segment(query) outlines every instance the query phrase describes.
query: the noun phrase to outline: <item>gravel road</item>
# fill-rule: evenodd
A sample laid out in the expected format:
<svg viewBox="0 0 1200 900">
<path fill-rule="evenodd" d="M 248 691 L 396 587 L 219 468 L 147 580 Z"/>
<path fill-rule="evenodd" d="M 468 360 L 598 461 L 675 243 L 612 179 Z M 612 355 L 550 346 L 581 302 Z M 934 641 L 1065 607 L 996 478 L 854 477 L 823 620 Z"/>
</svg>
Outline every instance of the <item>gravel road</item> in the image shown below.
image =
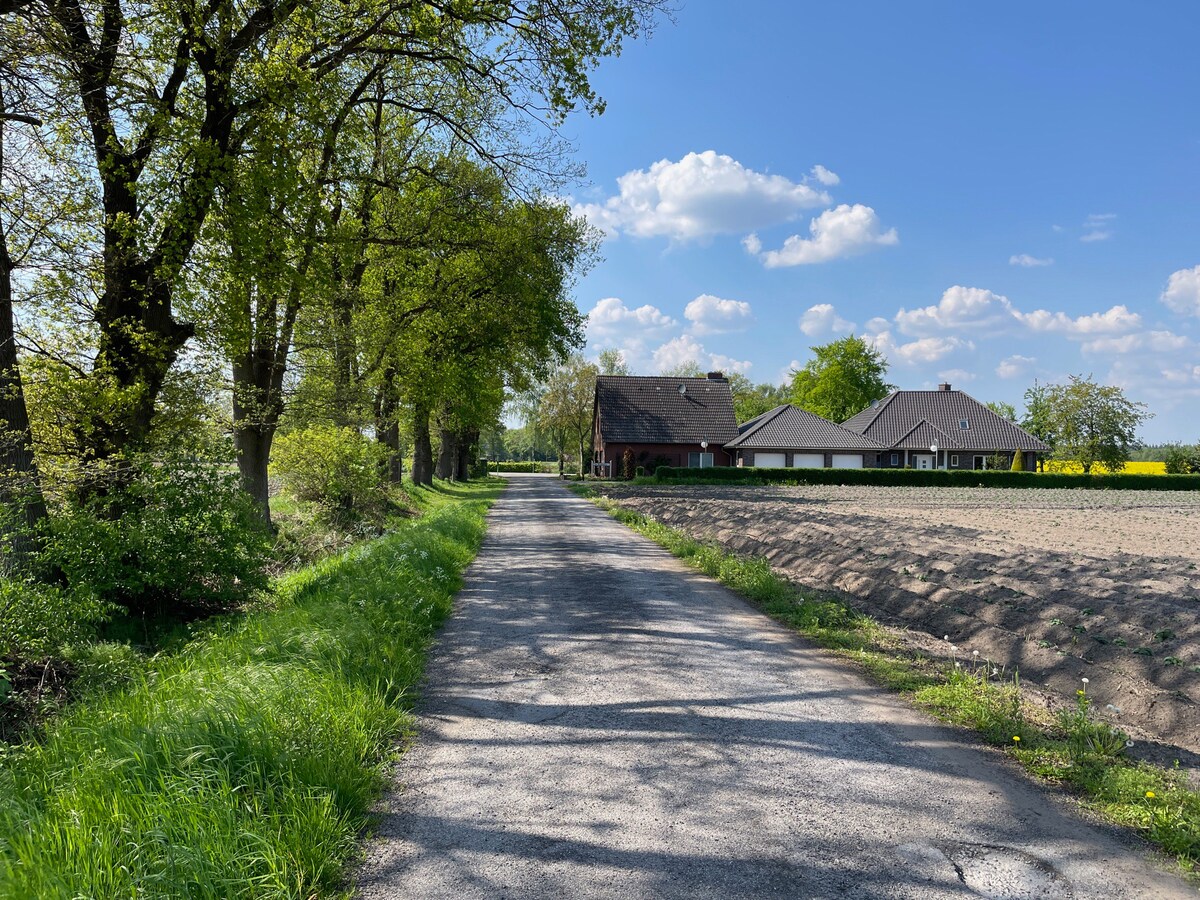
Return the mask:
<svg viewBox="0 0 1200 900">
<path fill-rule="evenodd" d="M 515 476 L 490 515 L 490 531 L 430 660 L 417 735 L 395 770 L 396 788 L 381 805 L 379 828 L 357 877 L 363 898 L 723 898 L 740 897 L 1049 898 L 1197 897 L 1184 883 L 1164 873 L 1124 835 L 1086 822 L 1067 803 L 1032 784 L 1003 758 L 915 711 L 754 611 L 743 601 L 544 476 Z"/>
</svg>

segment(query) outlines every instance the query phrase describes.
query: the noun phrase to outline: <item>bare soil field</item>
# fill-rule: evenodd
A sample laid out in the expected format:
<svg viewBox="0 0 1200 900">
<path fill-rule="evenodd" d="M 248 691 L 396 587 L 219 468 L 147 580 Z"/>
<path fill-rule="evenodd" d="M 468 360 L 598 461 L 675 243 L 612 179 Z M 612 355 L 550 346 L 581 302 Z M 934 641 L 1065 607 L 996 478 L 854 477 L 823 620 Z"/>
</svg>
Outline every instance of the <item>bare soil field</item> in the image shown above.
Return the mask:
<svg viewBox="0 0 1200 900">
<path fill-rule="evenodd" d="M 696 537 L 713 539 L 732 550 L 768 558 L 777 570 L 802 586 L 837 592 L 857 608 L 910 634 L 915 645 L 943 651 L 954 645 L 960 658 L 972 659 L 975 652 L 1044 689 L 1072 699 L 1085 676 L 1097 710 L 1131 732 L 1200 754 L 1200 493 L 1178 492 L 838 486 L 782 487 L 668 486 L 611 486 L 603 491 L 630 507 Z"/>
</svg>

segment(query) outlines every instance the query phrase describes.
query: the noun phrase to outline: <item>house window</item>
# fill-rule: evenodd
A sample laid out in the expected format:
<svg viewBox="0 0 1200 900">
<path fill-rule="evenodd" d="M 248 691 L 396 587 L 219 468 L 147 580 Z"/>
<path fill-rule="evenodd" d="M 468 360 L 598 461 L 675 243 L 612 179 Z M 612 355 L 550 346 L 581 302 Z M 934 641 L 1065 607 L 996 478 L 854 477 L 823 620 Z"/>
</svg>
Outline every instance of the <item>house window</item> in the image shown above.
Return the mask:
<svg viewBox="0 0 1200 900">
<path fill-rule="evenodd" d="M 973 468 L 976 470 L 985 470 L 987 467 L 987 457 L 982 455 L 976 455 L 973 459 Z"/>
<path fill-rule="evenodd" d="M 895 466 L 899 465 L 899 453 L 892 453 L 890 456 L 890 465 Z"/>
<path fill-rule="evenodd" d="M 713 453 L 707 453 L 689 452 L 688 457 L 688 467 L 713 467 Z"/>
<path fill-rule="evenodd" d="M 959 465 L 959 455 L 952 455 L 950 458 L 950 463 L 951 467 L 957 468 Z"/>
<path fill-rule="evenodd" d="M 969 421 L 966 419 L 961 419 L 959 424 L 961 430 L 969 430 Z"/>
</svg>

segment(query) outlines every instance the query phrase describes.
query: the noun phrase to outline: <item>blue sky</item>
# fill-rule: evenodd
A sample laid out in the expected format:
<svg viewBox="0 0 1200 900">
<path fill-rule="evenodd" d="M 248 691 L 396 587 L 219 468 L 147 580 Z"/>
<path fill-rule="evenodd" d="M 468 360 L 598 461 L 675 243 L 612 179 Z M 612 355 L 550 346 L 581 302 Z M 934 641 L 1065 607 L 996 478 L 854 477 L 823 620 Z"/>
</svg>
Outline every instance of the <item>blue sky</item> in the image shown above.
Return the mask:
<svg viewBox="0 0 1200 900">
<path fill-rule="evenodd" d="M 982 400 L 1019 401 L 1032 380 L 1058 381 L 1075 372 L 1120 385 L 1156 415 L 1142 430 L 1146 440 L 1200 440 L 1200 72 L 1194 49 L 1200 4 L 895 2 L 798 3 L 685 0 L 672 23 L 603 64 L 594 82 L 609 104 L 602 118 L 572 120 L 566 129 L 589 168 L 589 183 L 574 190 L 572 202 L 607 234 L 603 262 L 579 283 L 575 297 L 589 314 L 589 353 L 611 346 L 624 350 L 635 371 L 647 375 L 687 358 L 776 383 L 816 345 L 853 331 L 873 341 L 890 359 L 890 380 L 907 389 L 948 380 Z"/>
</svg>

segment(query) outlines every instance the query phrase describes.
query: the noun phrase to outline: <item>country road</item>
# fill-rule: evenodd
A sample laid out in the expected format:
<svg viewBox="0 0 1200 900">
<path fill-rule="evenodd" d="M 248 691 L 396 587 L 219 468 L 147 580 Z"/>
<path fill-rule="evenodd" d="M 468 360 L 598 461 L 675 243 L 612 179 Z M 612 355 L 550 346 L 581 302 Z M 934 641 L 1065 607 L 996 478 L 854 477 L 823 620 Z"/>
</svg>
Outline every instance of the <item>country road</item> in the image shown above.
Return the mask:
<svg viewBox="0 0 1200 900">
<path fill-rule="evenodd" d="M 1067 801 L 1033 784 L 1001 755 L 981 748 L 968 735 L 943 727 L 762 616 L 734 595 L 544 476 L 515 476 L 489 515 L 489 534 L 431 656 L 413 745 L 402 757 L 356 885 L 363 898 L 734 898 L 738 897 L 1055 898 L 1196 897 L 1184 882 L 1161 872 L 1131 837 L 1085 821 Z"/>
</svg>

